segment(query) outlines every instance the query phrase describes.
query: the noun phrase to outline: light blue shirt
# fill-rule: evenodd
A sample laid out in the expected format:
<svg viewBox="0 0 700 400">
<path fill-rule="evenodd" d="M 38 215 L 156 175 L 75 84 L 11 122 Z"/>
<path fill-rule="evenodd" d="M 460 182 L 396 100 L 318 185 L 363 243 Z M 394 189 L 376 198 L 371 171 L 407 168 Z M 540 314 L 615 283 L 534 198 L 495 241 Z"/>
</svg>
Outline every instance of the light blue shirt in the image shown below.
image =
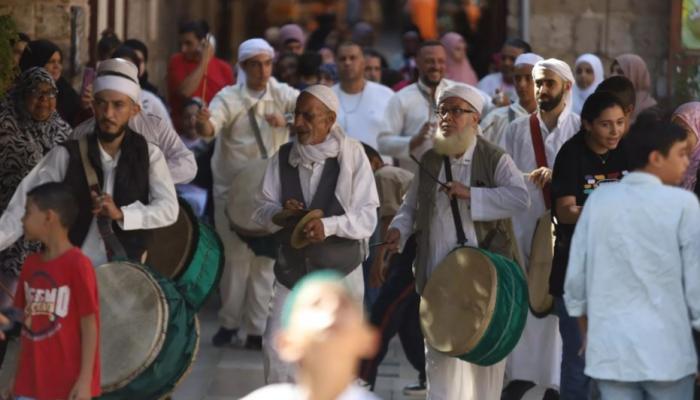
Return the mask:
<svg viewBox="0 0 700 400">
<path fill-rule="evenodd" d="M 564 299 L 570 316 L 588 315 L 588 338 L 585 374 L 594 378 L 629 382 L 678 380 L 696 372 L 697 363 L 691 328 L 700 329 L 700 206 L 694 194 L 686 190 L 664 185 L 655 175 L 633 171 L 619 182 L 602 185 L 587 199 L 573 237 L 565 285 Z"/>
</svg>

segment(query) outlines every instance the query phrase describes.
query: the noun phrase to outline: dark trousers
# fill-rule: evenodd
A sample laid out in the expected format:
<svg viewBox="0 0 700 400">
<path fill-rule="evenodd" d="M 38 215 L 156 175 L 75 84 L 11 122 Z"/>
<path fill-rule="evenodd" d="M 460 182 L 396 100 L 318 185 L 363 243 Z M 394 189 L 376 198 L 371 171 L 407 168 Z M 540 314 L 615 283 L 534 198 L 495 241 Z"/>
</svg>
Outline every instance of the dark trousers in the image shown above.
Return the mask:
<svg viewBox="0 0 700 400">
<path fill-rule="evenodd" d="M 381 288 L 370 314 L 370 323 L 380 329 L 381 339 L 380 348 L 374 359 L 363 361 L 361 368 L 360 377 L 369 383 L 373 389 L 376 381 L 378 367 L 387 353 L 390 340 L 398 333 L 404 351 L 409 362 L 419 373 L 419 380 L 425 383 L 425 355 L 424 340 L 420 326 L 419 315 L 419 303 L 420 297 L 415 290 L 415 282 L 411 266 L 415 257 L 416 244 L 412 236 L 407 242 L 403 253 L 395 255 L 390 262 L 390 271 L 386 281 Z"/>
</svg>

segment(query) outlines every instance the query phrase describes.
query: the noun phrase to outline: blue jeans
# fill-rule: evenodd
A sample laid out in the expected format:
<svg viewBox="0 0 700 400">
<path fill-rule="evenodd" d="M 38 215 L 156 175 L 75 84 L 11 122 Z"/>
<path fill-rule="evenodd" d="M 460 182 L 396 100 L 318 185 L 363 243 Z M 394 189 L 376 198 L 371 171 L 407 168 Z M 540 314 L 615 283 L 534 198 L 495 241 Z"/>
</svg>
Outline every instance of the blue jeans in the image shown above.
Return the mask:
<svg viewBox="0 0 700 400">
<path fill-rule="evenodd" d="M 691 375 L 676 381 L 653 381 L 631 382 L 625 382 L 606 380 L 596 380 L 597 386 L 601 394 L 601 400 L 693 400 L 695 376 Z"/>
<path fill-rule="evenodd" d="M 590 398 L 590 378 L 584 375 L 585 359 L 578 354 L 582 345 L 582 340 L 577 319 L 569 315 L 566 309 L 562 298 L 556 297 L 554 299 L 555 314 L 559 317 L 559 329 L 562 339 L 562 356 L 560 386 L 560 394 L 562 399 L 571 400 L 586 400 Z"/>
</svg>

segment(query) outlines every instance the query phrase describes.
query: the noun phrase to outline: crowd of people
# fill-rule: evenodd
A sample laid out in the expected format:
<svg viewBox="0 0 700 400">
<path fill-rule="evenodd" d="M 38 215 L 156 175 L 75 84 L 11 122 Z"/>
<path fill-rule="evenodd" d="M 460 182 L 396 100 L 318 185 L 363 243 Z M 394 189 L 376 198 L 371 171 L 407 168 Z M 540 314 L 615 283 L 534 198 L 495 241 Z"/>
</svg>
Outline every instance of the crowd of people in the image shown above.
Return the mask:
<svg viewBox="0 0 700 400">
<path fill-rule="evenodd" d="M 238 346 L 263 352 L 265 382 L 273 385 L 252 393 L 248 399 L 370 399 L 391 337 L 397 334 L 418 380 L 403 392 L 435 400 L 520 398 L 528 388 L 541 387 L 566 399 L 692 399 L 698 365 L 692 330 L 700 328 L 700 190 L 700 102 L 685 103 L 667 114 L 652 96 L 654 80 L 641 57 L 634 54 L 617 55 L 607 71 L 596 54 L 584 53 L 572 64 L 534 52 L 529 42 L 516 38 L 505 40 L 490 74 L 478 76 L 470 62 L 464 37 L 452 31 L 435 40 L 423 40 L 417 28 L 402 33 L 402 51 L 385 55 L 373 47 L 372 25 L 360 22 L 349 39 L 311 34 L 291 23 L 239 44 L 235 66 L 215 56 L 217 43 L 202 20 L 179 26 L 180 51 L 170 58 L 164 91 L 148 80 L 148 47 L 135 37 L 124 41 L 109 33 L 98 43 L 99 63 L 85 72 L 79 93 L 63 78 L 61 49 L 49 41 L 20 35 L 13 43 L 20 74 L 0 105 L 0 306 L 21 329 L 20 354 L 12 391 L 18 399 L 87 399 L 100 395 L 99 290 L 93 268 L 120 258 L 143 263 L 149 231 L 176 223 L 182 197 L 198 218 L 216 227 L 225 262 L 219 285 L 219 329 L 211 340 L 215 347 Z M 490 363 L 466 361 L 432 343 L 438 329 L 423 308 L 431 302 L 431 278 L 477 261 L 450 256 L 462 247 L 479 248 L 496 264 L 510 262 L 526 277 L 531 302 L 522 304 L 524 326 L 502 358 Z M 449 294 L 455 305 L 442 311 L 468 325 L 484 325 L 468 295 L 480 296 L 492 289 L 475 286 L 476 277 L 462 283 L 465 291 Z M 532 293 L 550 301 L 544 305 L 532 302 Z M 237 208 L 244 200 L 255 205 L 252 210 Z"/>
</svg>

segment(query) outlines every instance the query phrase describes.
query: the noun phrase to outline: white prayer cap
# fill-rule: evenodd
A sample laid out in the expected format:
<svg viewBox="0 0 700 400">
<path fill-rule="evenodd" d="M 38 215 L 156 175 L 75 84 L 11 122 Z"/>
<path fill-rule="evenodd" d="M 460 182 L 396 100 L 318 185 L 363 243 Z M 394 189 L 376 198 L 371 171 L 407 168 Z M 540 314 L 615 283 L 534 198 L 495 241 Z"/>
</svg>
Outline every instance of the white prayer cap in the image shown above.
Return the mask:
<svg viewBox="0 0 700 400">
<path fill-rule="evenodd" d="M 340 105 L 338 98 L 334 92 L 330 87 L 323 85 L 316 84 L 308 87 L 304 89 L 302 93 L 308 93 L 312 95 L 322 102 L 329 110 L 337 114 L 339 113 Z"/>
<path fill-rule="evenodd" d="M 254 57 L 261 54 L 268 55 L 272 58 L 274 57 L 274 50 L 270 44 L 263 39 L 259 38 L 254 38 L 245 41 L 239 46 L 238 51 L 238 62 L 239 64 L 246 60 Z"/>
<path fill-rule="evenodd" d="M 533 66 L 538 62 L 544 60 L 542 59 L 544 58 L 537 54 L 533 53 L 524 53 L 519 55 L 516 59 L 514 63 L 514 66 L 516 66 L 524 64 L 533 65 Z"/>
<path fill-rule="evenodd" d="M 538 61 L 535 65 L 532 72 L 533 78 L 534 78 L 536 72 L 543 70 L 549 70 L 557 74 L 563 79 L 572 83 L 576 81 L 569 65 L 565 62 L 558 59 L 551 58 L 544 60 Z"/>
<path fill-rule="evenodd" d="M 138 67 L 130 61 L 119 58 L 114 58 L 99 62 L 97 66 L 97 77 L 93 84 L 93 93 L 96 94 L 104 90 L 113 90 L 124 94 L 130 97 L 135 103 L 140 104 L 140 88 L 138 76 Z"/>
<path fill-rule="evenodd" d="M 448 98 L 453 97 L 457 97 L 467 102 L 480 114 L 482 113 L 484 103 L 484 99 L 480 92 L 474 88 L 466 84 L 458 83 L 454 83 L 440 92 L 438 99 L 438 104 L 443 103 Z"/>
</svg>

